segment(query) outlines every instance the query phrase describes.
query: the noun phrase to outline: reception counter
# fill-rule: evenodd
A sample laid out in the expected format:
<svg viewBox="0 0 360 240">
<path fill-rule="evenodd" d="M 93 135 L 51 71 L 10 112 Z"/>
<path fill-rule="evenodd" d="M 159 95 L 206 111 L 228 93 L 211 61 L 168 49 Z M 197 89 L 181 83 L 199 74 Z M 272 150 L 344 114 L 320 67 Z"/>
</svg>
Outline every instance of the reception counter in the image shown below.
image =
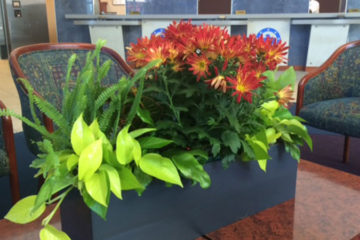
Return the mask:
<svg viewBox="0 0 360 240">
<path fill-rule="evenodd" d="M 313 14 L 302 13 L 298 14 L 255 14 L 233 15 L 128 15 L 124 16 L 114 15 L 92 15 L 70 14 L 65 15 L 65 19 L 72 20 L 74 25 L 85 25 L 89 27 L 91 42 L 95 42 L 100 38 L 108 40 L 107 45 L 119 52 L 122 57 L 125 57 L 125 48 L 131 42 L 136 42 L 137 38 L 161 33 L 172 21 L 187 20 L 191 20 L 195 24 L 200 24 L 204 23 L 226 27 L 232 35 L 241 34 L 254 34 L 258 35 L 262 34 L 266 37 L 273 37 L 289 43 L 290 48 L 288 57 L 289 61 L 289 65 L 293 65 L 299 68 L 320 66 L 331 54 L 337 48 L 350 40 L 356 40 L 360 39 L 360 13 L 327 13 Z"/>
</svg>

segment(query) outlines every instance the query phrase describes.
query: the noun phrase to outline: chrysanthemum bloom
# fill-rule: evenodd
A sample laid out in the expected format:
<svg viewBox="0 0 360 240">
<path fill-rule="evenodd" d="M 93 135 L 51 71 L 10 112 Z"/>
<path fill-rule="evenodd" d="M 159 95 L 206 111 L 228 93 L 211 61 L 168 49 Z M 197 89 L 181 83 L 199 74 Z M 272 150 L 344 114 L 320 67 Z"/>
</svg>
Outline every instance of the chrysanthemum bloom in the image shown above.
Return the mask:
<svg viewBox="0 0 360 240">
<path fill-rule="evenodd" d="M 148 47 L 150 42 L 148 38 L 146 37 L 140 40 L 141 39 L 139 39 L 137 44 L 132 43 L 131 42 L 130 47 L 127 47 L 128 53 L 128 59 L 127 57 L 128 62 L 133 63 L 133 65 L 135 68 L 139 68 L 144 66 L 148 63 L 146 59 L 148 54 Z"/>
<path fill-rule="evenodd" d="M 236 96 L 237 94 L 237 102 L 239 103 L 241 100 L 243 98 L 250 103 L 252 103 L 252 91 L 256 89 L 261 86 L 260 79 L 256 78 L 255 73 L 255 72 L 250 69 L 246 66 L 242 68 L 239 68 L 235 79 L 228 77 L 227 78 L 228 81 L 233 85 L 230 87 L 236 91 L 232 94 L 232 96 Z"/>
<path fill-rule="evenodd" d="M 276 97 L 277 96 L 279 104 L 283 105 L 284 107 L 288 107 L 288 103 L 292 100 L 294 100 L 293 96 L 292 98 L 294 91 L 292 89 L 291 85 L 289 85 L 275 93 Z"/>
<path fill-rule="evenodd" d="M 210 63 L 211 63 L 210 61 L 205 55 L 201 55 L 199 56 L 195 54 L 194 54 L 187 59 L 187 63 L 192 66 L 188 69 L 191 71 L 192 71 L 194 75 L 197 75 L 197 81 L 199 81 L 201 77 L 206 77 L 208 73 Z"/>
<path fill-rule="evenodd" d="M 227 82 L 224 76 L 220 75 L 218 75 L 214 78 L 209 80 L 204 81 L 207 83 L 215 89 L 221 88 L 222 92 L 225 93 L 227 89 Z"/>
</svg>

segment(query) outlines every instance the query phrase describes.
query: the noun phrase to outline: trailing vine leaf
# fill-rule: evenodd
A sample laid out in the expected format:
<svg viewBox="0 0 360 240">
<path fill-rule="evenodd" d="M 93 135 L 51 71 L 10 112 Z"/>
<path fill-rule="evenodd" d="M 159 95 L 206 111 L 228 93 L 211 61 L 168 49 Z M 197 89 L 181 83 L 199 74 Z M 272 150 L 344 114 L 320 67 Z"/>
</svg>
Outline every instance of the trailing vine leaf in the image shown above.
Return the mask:
<svg viewBox="0 0 360 240">
<path fill-rule="evenodd" d="M 91 177 L 101 165 L 103 157 L 102 150 L 102 143 L 101 139 L 92 143 L 85 148 L 81 153 L 79 158 L 78 169 L 78 176 L 79 180 L 85 180 Z"/>
<path fill-rule="evenodd" d="M 85 185 L 87 193 L 97 202 L 106 207 L 108 207 L 110 189 L 109 184 L 108 178 L 104 172 L 100 171 L 100 172 L 92 174 L 90 177 L 85 180 Z"/>
<path fill-rule="evenodd" d="M 156 131 L 156 128 L 139 128 L 141 129 L 137 129 L 130 132 L 129 133 L 131 137 L 136 138 L 142 135 L 147 133 Z"/>
<path fill-rule="evenodd" d="M 57 229 L 51 225 L 46 225 L 45 227 L 41 229 L 40 234 L 40 240 L 71 240 L 69 236 L 64 232 Z"/>
<path fill-rule="evenodd" d="M 141 158 L 141 160 L 139 165 L 141 169 L 141 170 L 149 175 L 164 181 L 167 182 L 175 184 L 180 186 L 183 187 L 178 173 L 176 168 L 170 159 L 161 156 L 161 155 L 154 153 L 150 153 L 145 155 Z"/>
<path fill-rule="evenodd" d="M 136 177 L 131 171 L 131 170 L 125 167 L 123 167 L 118 170 L 121 181 L 121 186 L 122 190 L 129 190 L 144 189 L 143 185 L 138 181 Z"/>
<path fill-rule="evenodd" d="M 142 137 L 144 138 L 139 138 L 139 142 L 142 148 L 147 149 L 155 149 L 164 147 L 172 143 L 174 141 L 170 140 L 156 137 Z"/>
<path fill-rule="evenodd" d="M 120 164 L 125 165 L 129 163 L 133 160 L 133 155 L 134 143 L 133 138 L 129 135 L 128 130 L 130 126 L 131 125 L 128 125 L 122 129 L 119 133 L 117 137 L 116 144 L 116 153 L 117 159 Z"/>
<path fill-rule="evenodd" d="M 81 192 L 81 194 L 86 205 L 94 212 L 104 220 L 106 220 L 106 216 L 107 214 L 108 208 L 99 203 L 92 198 L 87 192 L 85 188 L 83 188 Z"/>
<path fill-rule="evenodd" d="M 103 164 L 99 169 L 106 173 L 110 184 L 110 189 L 115 195 L 117 197 L 120 199 L 122 199 L 121 186 L 121 182 L 120 177 L 118 172 L 115 168 L 108 164 Z"/>
<path fill-rule="evenodd" d="M 84 121 L 83 119 L 83 115 L 81 114 L 75 122 L 72 128 L 71 135 L 71 142 L 74 152 L 79 155 L 82 153 L 83 149 L 87 147 L 90 144 L 95 141 L 95 138 L 92 132 Z"/>
<path fill-rule="evenodd" d="M 204 169 L 203 167 L 191 153 L 183 152 L 184 153 L 177 154 L 172 157 L 172 159 L 176 166 L 183 175 L 187 178 L 194 180 L 194 181 L 199 183 L 201 187 L 205 189 L 210 187 L 211 183 L 210 177 Z"/>
<path fill-rule="evenodd" d="M 35 205 L 36 195 L 31 195 L 18 201 L 9 211 L 5 216 L 4 218 L 12 222 L 20 224 L 25 224 L 33 221 L 42 215 L 42 214 L 45 210 L 45 204 L 44 204 L 40 207 L 39 207 L 37 211 L 32 212 L 32 210 Z"/>
<path fill-rule="evenodd" d="M 267 162 L 269 160 L 263 159 L 265 160 L 259 160 L 257 161 L 259 165 L 259 166 L 266 174 Z"/>
</svg>

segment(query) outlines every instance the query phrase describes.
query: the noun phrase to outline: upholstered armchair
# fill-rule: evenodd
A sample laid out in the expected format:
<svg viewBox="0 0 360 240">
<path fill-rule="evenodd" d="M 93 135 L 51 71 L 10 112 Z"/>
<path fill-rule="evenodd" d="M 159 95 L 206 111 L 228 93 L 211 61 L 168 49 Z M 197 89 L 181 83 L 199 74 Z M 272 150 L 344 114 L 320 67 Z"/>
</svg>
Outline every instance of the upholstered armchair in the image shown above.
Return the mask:
<svg viewBox="0 0 360 240">
<path fill-rule="evenodd" d="M 20 199 L 20 193 L 18 175 L 16 157 L 14 138 L 13 132 L 12 121 L 10 117 L 1 117 L 0 120 L 0 175 L 1 177 L 5 176 L 9 176 L 10 182 L 10 186 L 13 205 Z M 0 109 L 5 110 L 6 108 L 4 104 L 0 100 Z"/>
<path fill-rule="evenodd" d="M 360 41 L 354 41 L 346 44 L 337 49 L 329 59 L 321 66 L 317 70 L 310 73 L 301 80 L 298 87 L 298 92 L 296 114 L 305 119 L 308 125 L 321 129 L 345 135 L 345 142 L 344 147 L 343 162 L 348 161 L 349 151 L 349 137 L 360 137 Z"/>
<path fill-rule="evenodd" d="M 95 49 L 95 45 L 83 43 L 79 44 L 75 43 L 47 44 L 38 44 L 30 45 L 18 48 L 11 52 L 9 60 L 12 74 L 19 94 L 22 110 L 22 115 L 28 118 L 32 119 L 29 106 L 29 101 L 25 87 L 16 79 L 21 78 L 27 78 L 34 89 L 34 93 L 40 96 L 61 109 L 62 95 L 62 90 L 64 85 L 68 62 L 69 58 L 73 53 L 77 53 L 77 59 L 73 67 L 71 74 L 74 79 L 86 61 L 86 56 L 89 51 Z M 116 52 L 103 46 L 100 56 L 100 64 L 110 59 L 113 63 L 106 78 L 102 81 L 106 86 L 116 82 L 123 76 L 128 76 L 133 74 L 133 70 L 126 63 Z M 24 133 L 28 146 L 32 153 L 37 154 L 38 152 L 36 142 L 40 140 L 40 136 L 36 131 L 24 124 L 23 126 Z M 51 120 L 37 110 L 40 119 L 42 118 L 47 130 L 53 132 L 53 125 Z"/>
</svg>

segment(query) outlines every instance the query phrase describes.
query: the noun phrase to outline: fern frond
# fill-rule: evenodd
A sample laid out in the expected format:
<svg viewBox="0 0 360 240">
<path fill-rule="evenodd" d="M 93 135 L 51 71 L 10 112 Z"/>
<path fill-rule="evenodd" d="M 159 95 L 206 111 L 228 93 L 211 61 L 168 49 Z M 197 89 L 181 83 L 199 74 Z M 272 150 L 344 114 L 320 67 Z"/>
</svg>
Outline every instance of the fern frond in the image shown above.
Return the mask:
<svg viewBox="0 0 360 240">
<path fill-rule="evenodd" d="M 102 79 L 103 80 L 106 77 L 111 67 L 112 63 L 112 61 L 111 60 L 107 60 L 100 68 L 98 68 L 97 81 L 100 85 Z"/>
<path fill-rule="evenodd" d="M 19 81 L 24 84 L 26 91 L 27 89 L 28 94 L 29 104 L 31 115 L 33 119 L 36 124 L 41 125 L 41 121 L 40 120 L 36 114 L 36 112 L 34 106 L 34 90 L 33 88 L 27 79 L 22 78 L 18 78 L 17 81 Z"/>
<path fill-rule="evenodd" d="M 34 129 L 47 138 L 55 140 L 53 134 L 49 133 L 46 128 L 42 125 L 39 124 L 39 125 L 33 122 L 27 118 L 20 115 L 16 113 L 11 110 L 7 109 L 3 110 L 0 110 L 0 117 L 3 116 L 9 116 L 14 117 L 20 120 L 30 127 Z"/>
<path fill-rule="evenodd" d="M 127 124 L 131 124 L 132 121 L 135 116 L 137 111 L 138 111 L 138 106 L 139 108 L 140 101 L 142 97 L 144 85 L 144 78 L 141 78 L 139 85 L 139 87 L 137 89 L 136 95 L 135 97 L 129 113 L 127 119 Z"/>
<path fill-rule="evenodd" d="M 63 113 L 65 109 L 64 109 L 66 104 L 65 103 L 68 98 L 69 90 L 69 83 L 70 81 L 72 68 L 76 60 L 77 56 L 78 55 L 74 54 L 69 58 L 67 69 L 67 72 L 65 81 L 65 85 L 63 89 L 63 98 L 62 107 L 62 111 Z"/>
<path fill-rule="evenodd" d="M 97 98 L 95 102 L 95 111 L 96 111 L 102 106 L 103 106 L 106 101 L 118 90 L 119 86 L 118 85 L 114 85 L 108 88 L 103 91 L 102 92 Z"/>
<path fill-rule="evenodd" d="M 70 128 L 67 121 L 59 111 L 51 104 L 45 100 L 38 97 L 39 96 L 34 96 L 34 99 L 37 106 L 41 112 L 42 112 L 54 122 L 57 126 L 68 134 L 70 134 Z"/>
<path fill-rule="evenodd" d="M 101 130 L 102 131 L 106 134 L 109 127 L 109 123 L 117 109 L 117 105 L 113 104 L 110 104 L 109 109 L 108 107 L 100 117 L 99 121 L 99 125 Z"/>
</svg>

